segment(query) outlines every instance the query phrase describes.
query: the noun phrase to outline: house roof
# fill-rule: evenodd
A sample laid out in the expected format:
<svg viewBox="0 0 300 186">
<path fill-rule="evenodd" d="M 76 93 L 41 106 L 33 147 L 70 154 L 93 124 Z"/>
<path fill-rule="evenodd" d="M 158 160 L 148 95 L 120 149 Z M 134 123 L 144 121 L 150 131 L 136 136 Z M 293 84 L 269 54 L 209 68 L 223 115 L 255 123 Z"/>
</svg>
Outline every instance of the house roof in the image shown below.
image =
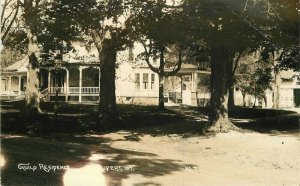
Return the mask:
<svg viewBox="0 0 300 186">
<path fill-rule="evenodd" d="M 18 61 L 7 67 L 2 70 L 5 72 L 27 72 L 27 67 L 29 63 L 29 59 L 27 55 L 26 57 Z"/>
<path fill-rule="evenodd" d="M 187 64 L 184 63 L 181 65 L 181 69 L 193 69 L 197 70 L 198 69 L 197 65 L 191 64 Z"/>
<path fill-rule="evenodd" d="M 283 70 L 285 71 L 280 71 L 280 74 L 281 78 L 285 79 L 289 79 L 293 78 L 293 77 L 295 74 L 296 73 L 292 70 Z"/>
</svg>

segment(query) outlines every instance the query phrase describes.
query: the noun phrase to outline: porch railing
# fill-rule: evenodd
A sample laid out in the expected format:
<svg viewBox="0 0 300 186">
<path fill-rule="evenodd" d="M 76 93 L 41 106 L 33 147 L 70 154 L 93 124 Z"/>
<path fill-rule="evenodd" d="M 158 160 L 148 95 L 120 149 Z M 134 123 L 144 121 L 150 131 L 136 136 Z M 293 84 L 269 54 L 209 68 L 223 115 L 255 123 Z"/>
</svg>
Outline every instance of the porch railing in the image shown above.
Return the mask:
<svg viewBox="0 0 300 186">
<path fill-rule="evenodd" d="M 67 91 L 67 88 L 63 87 L 50 87 L 49 90 L 49 92 L 53 94 L 54 93 L 56 93 L 56 89 L 58 89 L 58 93 L 69 94 L 77 94 L 78 96 L 79 92 L 79 89 L 80 91 L 79 87 L 69 87 Z M 98 88 L 100 87 L 81 87 L 81 94 L 99 94 L 100 89 Z"/>
<path fill-rule="evenodd" d="M 69 94 L 79 94 L 79 87 L 69 87 Z"/>
<path fill-rule="evenodd" d="M 81 93 L 84 94 L 98 94 L 100 89 L 98 88 L 100 87 L 82 87 L 81 89 Z"/>
<path fill-rule="evenodd" d="M 49 87 L 49 93 L 56 93 L 56 89 L 57 90 L 59 94 L 64 93 L 65 93 L 65 88 L 63 87 Z"/>
</svg>

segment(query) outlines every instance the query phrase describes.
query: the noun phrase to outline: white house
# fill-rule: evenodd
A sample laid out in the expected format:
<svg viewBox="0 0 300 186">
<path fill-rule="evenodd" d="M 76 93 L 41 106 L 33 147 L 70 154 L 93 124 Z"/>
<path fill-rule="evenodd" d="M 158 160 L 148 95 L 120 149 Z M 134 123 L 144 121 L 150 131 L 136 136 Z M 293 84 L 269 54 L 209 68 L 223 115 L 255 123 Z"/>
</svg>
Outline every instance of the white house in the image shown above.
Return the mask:
<svg viewBox="0 0 300 186">
<path fill-rule="evenodd" d="M 24 94 L 25 86 L 26 88 L 27 78 L 27 70 L 28 58 L 25 58 L 11 65 L 4 69 L 1 73 L 1 83 L 0 85 L 1 95 L 5 97 L 16 96 Z"/>
<path fill-rule="evenodd" d="M 81 43 L 72 43 L 74 49 L 63 56 L 63 61 L 53 64 L 43 64 L 39 70 L 40 85 L 39 86 L 41 93 L 46 99 L 51 101 L 55 99 L 57 91 L 59 100 L 64 101 L 99 101 L 100 83 L 101 75 L 99 65 L 98 53 L 95 47 L 86 47 Z M 117 53 L 116 88 L 116 97 L 118 103 L 140 104 L 156 105 L 158 102 L 158 91 L 159 83 L 157 74 L 151 71 L 145 62 L 136 57 L 144 50 L 136 43 L 133 49 L 122 51 Z M 174 76 L 165 78 L 164 94 L 166 103 L 175 104 L 180 104 L 196 106 L 206 106 L 210 100 L 209 84 L 210 74 L 209 65 L 207 62 L 200 70 L 198 66 L 190 64 L 183 64 L 179 72 Z M 0 94 L 1 98 L 12 98 L 18 96 L 23 95 L 26 88 L 27 80 L 27 75 L 28 57 L 17 62 L 2 70 L 1 75 L 1 90 Z M 300 73 L 280 72 L 280 82 L 278 87 L 279 93 L 279 106 L 283 108 L 286 107 L 300 107 Z M 261 101 L 257 104 L 269 108 L 273 108 L 275 96 L 273 91 L 267 91 L 267 106 Z M 242 96 L 239 91 L 235 91 L 235 105 L 243 105 Z M 249 95 L 246 100 L 248 106 L 253 105 L 254 99 Z M 158 63 L 155 59 L 150 62 L 157 67 Z"/>
<path fill-rule="evenodd" d="M 260 106 L 264 108 L 275 108 L 276 90 L 278 90 L 279 97 L 278 102 L 279 109 L 280 108 L 289 108 L 300 107 L 300 73 L 298 72 L 294 72 L 291 70 L 285 70 L 287 71 L 281 71 L 278 75 L 279 77 L 276 84 L 275 81 L 275 77 L 273 82 L 272 83 L 272 90 L 267 90 L 266 93 L 266 103 L 265 105 L 264 100 L 257 100 L 256 105 Z M 237 90 L 236 89 L 234 94 L 235 98 L 235 104 L 241 106 L 243 105 L 243 98 L 241 92 Z M 255 100 L 253 96 L 248 95 L 247 94 L 245 98 L 246 104 L 246 106 L 253 106 Z"/>
<path fill-rule="evenodd" d="M 39 72 L 40 85 L 39 86 L 41 93 L 45 98 L 51 101 L 56 99 L 56 91 L 60 101 L 99 101 L 100 83 L 101 75 L 99 65 L 98 53 L 94 46 L 88 49 L 80 43 L 72 43 L 74 49 L 63 56 L 63 61 L 52 64 L 44 64 L 40 67 Z M 117 59 L 118 67 L 116 71 L 116 95 L 118 103 L 145 104 L 156 105 L 158 102 L 158 91 L 159 83 L 158 75 L 150 70 L 146 63 L 137 58 L 138 54 L 144 50 L 136 43 L 133 49 L 118 52 Z M 209 75 L 209 71 L 199 70 L 196 65 L 187 64 L 183 64 L 181 69 L 176 76 L 166 78 L 165 81 L 166 86 L 164 92 L 166 102 L 174 104 L 198 105 L 204 101 L 200 99 L 209 99 L 209 91 L 203 88 L 199 83 L 199 78 L 203 75 Z M 28 59 L 27 57 L 2 70 L 1 78 L 1 97 L 5 95 L 11 97 L 22 95 L 26 87 Z M 151 60 L 152 65 L 158 67 L 158 60 Z"/>
</svg>

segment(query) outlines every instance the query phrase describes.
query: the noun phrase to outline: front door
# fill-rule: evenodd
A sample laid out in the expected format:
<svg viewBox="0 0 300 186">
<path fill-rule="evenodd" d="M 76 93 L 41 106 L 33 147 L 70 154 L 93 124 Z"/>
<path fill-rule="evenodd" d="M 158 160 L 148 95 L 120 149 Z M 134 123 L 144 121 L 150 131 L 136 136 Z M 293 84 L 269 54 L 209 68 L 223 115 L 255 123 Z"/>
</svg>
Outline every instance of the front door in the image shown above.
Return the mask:
<svg viewBox="0 0 300 186">
<path fill-rule="evenodd" d="M 63 71 L 59 71 L 59 72 L 54 73 L 54 76 L 52 81 L 53 85 L 51 86 L 56 87 L 63 87 L 64 85 L 64 73 Z"/>
<path fill-rule="evenodd" d="M 300 89 L 294 89 L 294 99 L 295 107 L 300 107 Z"/>
</svg>

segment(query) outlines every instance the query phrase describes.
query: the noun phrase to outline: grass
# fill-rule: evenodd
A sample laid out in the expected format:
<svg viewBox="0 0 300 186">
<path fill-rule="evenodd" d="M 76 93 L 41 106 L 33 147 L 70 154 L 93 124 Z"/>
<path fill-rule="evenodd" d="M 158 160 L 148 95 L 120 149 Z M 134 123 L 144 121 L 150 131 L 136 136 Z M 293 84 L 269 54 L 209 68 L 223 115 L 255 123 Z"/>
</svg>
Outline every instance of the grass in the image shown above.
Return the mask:
<svg viewBox="0 0 300 186">
<path fill-rule="evenodd" d="M 84 104 L 59 102 L 58 113 L 57 118 L 54 117 L 54 102 L 44 102 L 41 106 L 44 113 L 36 117 L 30 119 L 26 118 L 22 114 L 23 102 L 18 102 L 1 101 L 1 131 L 5 133 L 24 133 L 43 134 L 58 133 L 67 134 L 99 131 L 96 126 L 99 124 L 100 120 L 98 116 L 98 104 Z M 139 134 L 146 133 L 153 135 L 165 135 L 172 134 L 187 135 L 200 134 L 202 130 L 207 124 L 208 109 L 193 107 L 181 107 L 173 109 L 167 109 L 162 111 L 158 110 L 156 106 L 126 105 L 118 105 L 118 109 L 120 118 L 115 123 L 113 127 L 108 129 L 100 129 L 100 132 L 104 133 L 122 130 L 133 130 Z M 229 113 L 234 124 L 241 128 L 261 132 L 268 132 L 273 130 L 282 131 L 300 129 L 300 119 L 299 114 L 291 111 L 253 108 L 245 108 L 237 107 Z M 26 127 L 23 126 L 26 121 Z"/>
<path fill-rule="evenodd" d="M 2 107 L 1 115 L 2 121 L 1 130 L 4 132 L 11 132 L 15 131 L 20 132 L 24 132 L 23 123 L 27 123 L 25 131 L 32 131 L 40 133 L 62 132 L 66 133 L 79 132 L 85 132 L 95 130 L 97 124 L 99 124 L 98 109 L 98 104 L 71 104 L 60 102 L 59 105 L 57 119 L 54 115 L 54 103 L 52 102 L 43 103 L 41 107 L 44 113 L 36 117 L 29 119 L 25 118 L 22 114 L 23 102 L 13 102 L 1 101 L 1 109 Z M 154 106 L 123 105 L 118 105 L 118 109 L 120 117 L 115 123 L 114 128 L 110 128 L 109 131 L 124 129 L 130 129 L 151 126 L 156 126 L 167 125 L 173 123 L 182 122 L 183 117 L 170 110 L 166 110 L 160 111 Z"/>
</svg>

